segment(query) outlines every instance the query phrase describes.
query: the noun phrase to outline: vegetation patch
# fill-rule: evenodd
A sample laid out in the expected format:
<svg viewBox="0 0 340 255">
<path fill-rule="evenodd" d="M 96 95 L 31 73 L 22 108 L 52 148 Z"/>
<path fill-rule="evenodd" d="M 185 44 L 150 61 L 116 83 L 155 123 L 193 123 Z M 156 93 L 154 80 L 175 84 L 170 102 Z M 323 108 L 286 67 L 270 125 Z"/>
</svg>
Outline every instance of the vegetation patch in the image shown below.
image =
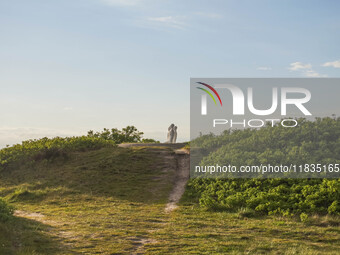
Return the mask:
<svg viewBox="0 0 340 255">
<path fill-rule="evenodd" d="M 305 163 L 340 164 L 340 118 L 318 118 L 314 121 L 299 119 L 299 126 L 295 128 L 285 128 L 281 126 L 269 127 L 258 129 L 249 129 L 232 131 L 228 130 L 218 136 L 210 134 L 202 136 L 191 142 L 191 147 L 198 147 L 204 153 L 209 154 L 202 159 L 201 165 L 231 165 L 235 166 L 268 164 L 275 165 L 288 165 L 293 164 L 300 165 Z M 302 221 L 308 221 L 308 215 L 317 214 L 340 215 L 340 179 L 291 179 L 287 178 L 275 179 L 237 179 L 233 178 L 225 179 L 220 178 L 210 179 L 197 178 L 189 180 L 187 195 L 197 200 L 201 206 L 210 210 L 235 212 L 244 207 L 254 211 L 258 214 L 267 215 L 275 214 L 289 216 L 296 215 L 300 217 Z"/>
<path fill-rule="evenodd" d="M 340 211 L 338 204 L 340 200 L 340 179 L 266 179 L 262 180 L 256 179 L 229 179 L 225 180 L 205 179 L 197 179 L 189 180 L 188 188 L 188 192 L 198 197 L 199 203 L 202 207 L 213 210 L 224 210 L 234 212 L 242 208 L 247 208 L 259 214 L 277 214 L 287 216 L 304 213 L 303 215 L 312 213 L 339 215 Z"/>
<path fill-rule="evenodd" d="M 20 187 L 13 192 L 13 193 L 8 196 L 8 200 L 11 202 L 25 201 L 29 202 L 30 201 L 41 201 L 43 198 L 47 193 L 46 191 L 42 190 L 30 190 L 26 187 Z"/>
<path fill-rule="evenodd" d="M 60 155 L 29 161 L 21 161 L 21 155 L 27 155 L 30 160 L 36 151 L 35 146 L 24 151 L 23 147 L 17 146 L 18 157 L 0 171 L 0 194 L 3 198 L 3 210 L 8 217 L 5 221 L 0 221 L 0 254 L 140 254 L 227 254 L 337 254 L 340 247 L 340 217 L 338 213 L 338 180 L 287 180 L 268 179 L 266 183 L 258 179 L 246 180 L 208 180 L 196 179 L 190 181 L 181 203 L 176 210 L 166 214 L 165 209 L 174 180 L 176 163 L 173 151 L 163 147 L 143 147 L 121 148 L 114 145 L 115 141 L 102 137 L 92 137 L 88 139 L 98 139 L 103 146 L 78 146 L 66 150 L 67 157 Z M 272 208 L 286 208 L 296 208 L 295 212 L 289 209 L 289 214 L 296 214 L 296 217 L 286 217 L 284 213 L 269 213 Z M 323 208 L 320 212 L 314 213 L 315 207 Z M 12 204 L 17 210 L 12 217 L 13 209 Z M 49 139 L 42 143 L 54 142 Z M 263 211 L 256 209 L 260 205 Z M 284 201 L 278 197 L 286 197 Z"/>
<path fill-rule="evenodd" d="M 9 205 L 1 198 L 0 199 L 0 222 L 4 222 L 7 221 L 12 218 L 13 213 L 14 211 L 13 207 Z"/>
<path fill-rule="evenodd" d="M 148 142 L 159 142 L 152 139 L 146 139 L 142 138 L 143 132 L 138 131 L 136 127 L 132 126 L 128 126 L 120 130 L 114 128 L 110 130 L 105 128 L 104 131 L 100 132 L 89 131 L 87 136 L 73 137 L 68 137 L 64 138 L 60 137 L 36 139 L 24 141 L 20 144 L 17 144 L 0 150 L 0 171 L 23 165 L 31 165 L 38 161 L 50 161 L 63 159 L 67 159 L 71 153 L 78 152 L 82 152 L 101 149 L 102 148 L 113 147 L 120 143 L 139 142 L 145 143 Z"/>
</svg>

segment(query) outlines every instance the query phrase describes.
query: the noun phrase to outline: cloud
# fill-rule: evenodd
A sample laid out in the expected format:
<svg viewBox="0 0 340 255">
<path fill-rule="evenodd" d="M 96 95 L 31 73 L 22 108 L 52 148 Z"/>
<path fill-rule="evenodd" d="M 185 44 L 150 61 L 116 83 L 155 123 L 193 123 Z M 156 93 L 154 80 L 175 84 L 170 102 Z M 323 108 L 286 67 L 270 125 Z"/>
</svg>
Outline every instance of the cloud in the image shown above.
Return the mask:
<svg viewBox="0 0 340 255">
<path fill-rule="evenodd" d="M 257 67 L 257 70 L 265 71 L 272 70 L 272 68 L 270 67 Z"/>
<path fill-rule="evenodd" d="M 328 62 L 325 63 L 321 66 L 328 67 L 340 68 L 340 60 L 336 60 L 338 61 Z"/>
<path fill-rule="evenodd" d="M 307 71 L 303 73 L 306 77 L 327 77 L 327 75 L 320 74 L 317 72 L 313 70 L 307 70 Z"/>
<path fill-rule="evenodd" d="M 291 63 L 289 68 L 287 68 L 291 71 L 298 71 L 302 72 L 302 76 L 303 75 L 306 77 L 327 77 L 327 75 L 321 74 L 320 74 L 312 69 L 312 65 L 310 64 L 305 64 L 301 62 L 293 62 L 295 63 Z"/>
<path fill-rule="evenodd" d="M 312 65 L 310 64 L 304 64 L 301 62 L 293 62 L 295 63 L 291 63 L 289 68 L 288 69 L 292 71 L 302 70 L 307 69 L 311 69 L 312 67 Z"/>
<path fill-rule="evenodd" d="M 71 107 L 64 107 L 63 110 L 65 111 L 69 111 L 74 109 Z"/>
<path fill-rule="evenodd" d="M 102 3 L 113 6 L 133 6 L 137 5 L 142 1 L 140 0 L 100 0 Z"/>
<path fill-rule="evenodd" d="M 150 22 L 158 25 L 170 27 L 178 29 L 184 29 L 186 25 L 187 24 L 182 21 L 183 17 L 169 16 L 164 16 L 162 17 L 148 17 L 147 20 L 148 21 Z"/>
</svg>

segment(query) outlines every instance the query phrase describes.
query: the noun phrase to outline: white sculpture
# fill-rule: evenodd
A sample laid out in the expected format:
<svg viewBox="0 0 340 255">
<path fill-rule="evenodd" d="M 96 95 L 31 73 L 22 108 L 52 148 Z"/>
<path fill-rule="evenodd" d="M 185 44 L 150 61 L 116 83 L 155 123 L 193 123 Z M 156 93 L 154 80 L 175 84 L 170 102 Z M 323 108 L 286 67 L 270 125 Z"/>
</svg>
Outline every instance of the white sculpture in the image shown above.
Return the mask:
<svg viewBox="0 0 340 255">
<path fill-rule="evenodd" d="M 174 126 L 173 131 L 174 129 L 174 133 L 172 143 L 176 143 L 177 137 L 177 126 Z"/>
<path fill-rule="evenodd" d="M 177 135 L 177 126 L 176 126 L 173 124 L 171 124 L 168 129 L 167 139 L 167 143 L 176 143 Z"/>
</svg>

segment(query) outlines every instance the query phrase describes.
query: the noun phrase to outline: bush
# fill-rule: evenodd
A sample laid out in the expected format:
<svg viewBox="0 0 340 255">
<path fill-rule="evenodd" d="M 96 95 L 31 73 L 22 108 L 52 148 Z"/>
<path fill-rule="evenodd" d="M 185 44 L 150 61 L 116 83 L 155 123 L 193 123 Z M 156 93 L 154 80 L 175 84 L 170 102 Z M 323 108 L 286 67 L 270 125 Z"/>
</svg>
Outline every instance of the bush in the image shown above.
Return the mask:
<svg viewBox="0 0 340 255">
<path fill-rule="evenodd" d="M 310 214 L 314 213 L 323 214 L 331 214 L 335 215 L 340 213 L 340 207 L 337 202 L 340 201 L 340 179 L 260 179 L 226 179 L 222 180 L 197 178 L 189 180 L 188 187 L 190 193 L 199 193 L 199 202 L 202 207 L 213 210 L 236 211 L 241 208 L 248 208 L 255 211 L 258 214 L 276 214 L 286 216 L 303 213 Z"/>
<path fill-rule="evenodd" d="M 88 133 L 88 137 L 92 137 L 105 139 L 106 140 L 110 140 L 116 143 L 116 144 L 127 143 L 158 143 L 160 142 L 153 139 L 143 138 L 142 138 L 144 133 L 137 130 L 137 128 L 133 126 L 126 126 L 128 127 L 121 129 L 123 130 L 119 130 L 116 128 L 112 128 L 111 130 L 106 128 L 101 132 L 95 132 L 91 130 Z"/>
<path fill-rule="evenodd" d="M 280 126 L 257 129 L 248 129 L 232 131 L 227 130 L 218 136 L 212 134 L 201 136 L 191 142 L 191 148 L 199 148 L 204 156 L 199 165 L 256 165 L 264 164 L 279 165 L 302 164 L 307 163 L 335 164 L 340 163 L 340 118 L 335 119 L 329 118 L 318 118 L 314 121 L 300 120 L 298 128 L 285 128 Z M 306 214 L 331 214 L 336 215 L 340 214 L 340 179 L 258 179 L 237 179 L 233 178 L 225 179 L 215 179 L 198 178 L 189 180 L 188 187 L 190 194 L 197 193 L 199 197 L 199 202 L 202 207 L 215 210 L 236 211 L 242 208 L 253 210 L 258 214 L 275 214 L 287 216 Z"/>
<path fill-rule="evenodd" d="M 308 121 L 304 119 L 298 119 L 299 125 L 295 128 L 287 128 L 280 126 L 273 127 L 269 126 L 258 129 L 248 129 L 231 131 L 227 130 L 219 136 L 209 135 L 202 136 L 191 142 L 192 148 L 197 147 L 204 152 L 201 165 L 232 165 L 238 167 L 245 165 L 252 165 L 256 166 L 263 165 L 300 165 L 316 163 L 323 165 L 340 163 L 340 118 L 336 119 L 328 118 L 318 118 L 314 121 Z"/>
<path fill-rule="evenodd" d="M 308 218 L 309 218 L 307 214 L 303 213 L 302 214 L 301 212 L 300 217 L 301 222 L 308 222 Z"/>
<path fill-rule="evenodd" d="M 152 139 L 147 139 L 149 138 L 144 139 L 144 137 L 141 141 L 141 143 L 161 143 L 159 141 Z"/>
<path fill-rule="evenodd" d="M 12 207 L 5 202 L 1 197 L 0 199 L 0 222 L 4 222 L 8 220 L 12 217 L 14 211 L 13 207 Z"/>
<path fill-rule="evenodd" d="M 328 208 L 328 213 L 332 215 L 340 215 L 340 206 L 338 201 L 333 201 L 333 202 Z"/>
<path fill-rule="evenodd" d="M 140 142 L 142 138 L 143 132 L 138 131 L 136 127 L 132 126 L 126 126 L 128 127 L 121 129 L 123 130 L 119 130 L 115 128 L 110 129 L 104 128 L 104 131 L 100 132 L 95 132 L 91 130 L 88 133 L 88 137 L 101 138 L 105 140 L 110 140 L 116 143 L 116 144 L 125 143 L 133 143 Z"/>
<path fill-rule="evenodd" d="M 120 130 L 114 128 L 110 130 L 105 128 L 103 132 L 97 132 L 89 131 L 87 136 L 60 138 L 62 137 L 36 139 L 24 141 L 20 144 L 17 144 L 0 150 L 0 170 L 5 169 L 10 165 L 14 163 L 20 164 L 32 161 L 52 160 L 56 158 L 68 158 L 69 152 L 86 151 L 100 149 L 100 148 L 114 146 L 119 143 L 148 142 L 157 143 L 159 142 L 152 139 L 142 139 L 143 132 L 138 131 L 136 127 L 132 126 L 128 126 Z"/>
<path fill-rule="evenodd" d="M 31 161 L 52 160 L 58 157 L 62 157 L 66 158 L 69 152 L 94 150 L 110 146 L 114 146 L 115 142 L 95 137 L 82 136 L 80 137 L 71 137 L 63 138 L 59 137 L 48 139 L 50 138 L 35 139 L 33 140 L 23 141 L 22 144 L 17 144 L 11 147 L 8 147 L 0 150 L 0 170 L 7 168 L 11 164 L 15 162 L 20 164 L 21 163 Z"/>
</svg>

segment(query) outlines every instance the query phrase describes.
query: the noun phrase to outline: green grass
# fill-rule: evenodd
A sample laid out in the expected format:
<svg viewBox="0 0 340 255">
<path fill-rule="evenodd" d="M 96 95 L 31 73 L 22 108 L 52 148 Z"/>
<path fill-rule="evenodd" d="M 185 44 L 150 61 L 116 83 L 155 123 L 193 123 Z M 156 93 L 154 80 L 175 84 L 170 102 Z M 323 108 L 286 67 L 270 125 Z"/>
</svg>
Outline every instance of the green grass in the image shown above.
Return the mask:
<svg viewBox="0 0 340 255">
<path fill-rule="evenodd" d="M 158 254 L 223 254 L 227 253 L 236 254 L 335 254 L 340 248 L 340 240 L 339 218 L 328 216 L 314 216 L 302 223 L 299 218 L 287 218 L 270 216 L 256 217 L 248 210 L 240 210 L 234 213 L 208 211 L 199 207 L 197 201 L 187 193 L 176 211 L 169 213 L 163 212 L 173 183 L 175 160 L 170 156 L 172 152 L 163 148 L 146 148 L 142 147 L 130 148 L 121 148 L 111 147 L 98 150 L 72 153 L 66 157 L 40 161 L 35 163 L 23 164 L 17 168 L 10 168 L 0 173 L 0 195 L 18 210 L 17 216 L 6 222 L 0 223 L 0 254 L 131 254 L 135 253 Z"/>
<path fill-rule="evenodd" d="M 169 253 L 190 254 L 223 254 L 227 253 L 236 254 L 338 254 L 340 246 L 339 241 L 339 218 L 328 219 L 315 217 L 315 221 L 309 224 L 305 224 L 294 219 L 267 216 L 254 218 L 240 217 L 239 213 L 214 212 L 203 210 L 194 205 L 182 205 L 178 211 L 174 212 L 168 223 L 165 227 L 156 233 L 154 239 L 163 241 L 149 247 L 149 254 L 165 254 Z"/>
</svg>

